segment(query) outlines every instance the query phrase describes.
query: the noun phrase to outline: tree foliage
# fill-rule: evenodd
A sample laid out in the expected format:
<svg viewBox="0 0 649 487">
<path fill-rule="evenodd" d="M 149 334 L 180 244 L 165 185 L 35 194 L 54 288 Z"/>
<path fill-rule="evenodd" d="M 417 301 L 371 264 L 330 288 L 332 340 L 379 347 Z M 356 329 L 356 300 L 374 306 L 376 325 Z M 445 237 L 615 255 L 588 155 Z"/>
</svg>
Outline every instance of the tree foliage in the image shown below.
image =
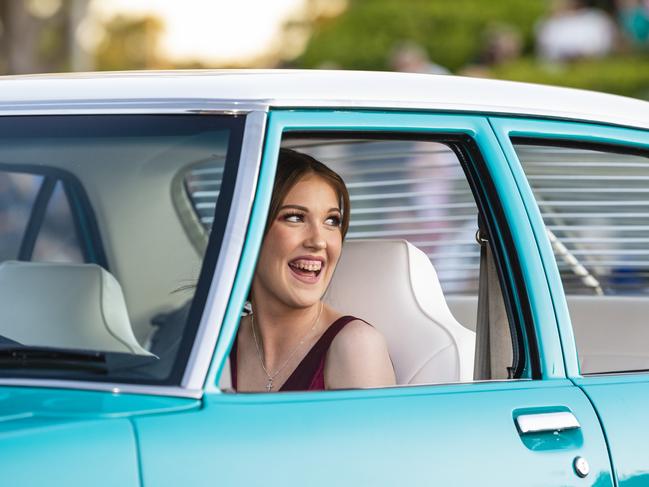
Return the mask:
<svg viewBox="0 0 649 487">
<path fill-rule="evenodd" d="M 136 17 L 116 16 L 108 21 L 104 26 L 105 32 L 103 39 L 96 48 L 95 55 L 96 70 L 117 70 L 148 69 L 166 67 L 158 57 L 157 52 L 159 40 L 163 29 L 162 21 L 154 16 Z"/>
<path fill-rule="evenodd" d="M 534 57 L 534 32 L 537 22 L 548 13 L 550 2 L 531 0 L 349 0 L 348 10 L 336 18 L 323 20 L 313 25 L 313 33 L 304 53 L 295 62 L 300 67 L 314 68 L 324 65 L 333 65 L 345 69 L 390 70 L 389 56 L 394 46 L 403 41 L 413 41 L 425 49 L 430 59 L 456 73 L 477 61 L 484 50 L 485 38 L 490 29 L 505 25 L 519 32 L 523 46 L 522 58 L 494 66 L 481 66 L 481 75 L 496 78 L 581 88 L 649 99 L 649 55 L 648 51 L 615 55 L 605 59 L 583 59 L 560 65 L 545 65 Z M 609 2 L 602 1 L 591 4 L 610 8 Z"/>
<path fill-rule="evenodd" d="M 620 56 L 604 59 L 586 59 L 563 65 L 544 65 L 527 58 L 505 65 L 493 68 L 490 74 L 495 78 L 579 88 L 641 98 L 649 100 L 649 60 L 646 55 L 636 54 Z"/>
<path fill-rule="evenodd" d="M 547 2 L 520 0 L 350 0 L 349 7 L 343 15 L 315 25 L 312 37 L 304 53 L 297 61 L 302 67 L 317 67 L 324 63 L 333 63 L 347 69 L 374 69 L 381 70 L 389 68 L 389 54 L 394 45 L 401 41 L 413 41 L 425 48 L 432 60 L 454 71 L 476 59 L 482 47 L 483 34 L 491 25 L 505 23 L 516 27 L 522 35 L 526 51 L 530 51 L 532 47 L 534 24 L 547 8 Z"/>
</svg>

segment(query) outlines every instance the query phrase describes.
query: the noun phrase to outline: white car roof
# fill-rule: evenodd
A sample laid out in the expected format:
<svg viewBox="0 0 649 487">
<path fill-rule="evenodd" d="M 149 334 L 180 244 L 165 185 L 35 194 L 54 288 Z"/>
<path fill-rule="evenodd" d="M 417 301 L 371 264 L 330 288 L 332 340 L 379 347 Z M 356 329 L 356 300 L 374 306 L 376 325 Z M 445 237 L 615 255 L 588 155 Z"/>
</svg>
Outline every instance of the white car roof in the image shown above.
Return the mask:
<svg viewBox="0 0 649 487">
<path fill-rule="evenodd" d="M 140 102 L 194 101 L 196 106 L 205 105 L 244 110 L 251 107 L 326 107 L 384 109 L 415 109 L 526 115 L 609 123 L 624 126 L 649 128 L 649 102 L 619 96 L 573 89 L 496 80 L 451 76 L 387 72 L 276 70 L 203 70 L 197 71 L 156 71 L 14 76 L 0 77 L 0 113 L 17 109 L 109 107 L 117 104 L 136 106 Z"/>
</svg>

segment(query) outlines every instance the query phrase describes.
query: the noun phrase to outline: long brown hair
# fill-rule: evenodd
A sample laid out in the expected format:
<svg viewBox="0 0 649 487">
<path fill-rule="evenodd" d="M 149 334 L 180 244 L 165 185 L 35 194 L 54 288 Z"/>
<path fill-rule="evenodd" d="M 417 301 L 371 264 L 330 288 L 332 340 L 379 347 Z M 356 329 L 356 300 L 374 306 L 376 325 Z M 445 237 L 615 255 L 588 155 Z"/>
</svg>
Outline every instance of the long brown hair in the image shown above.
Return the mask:
<svg viewBox="0 0 649 487">
<path fill-rule="evenodd" d="M 329 183 L 336 193 L 341 213 L 341 232 L 343 241 L 349 228 L 350 212 L 350 200 L 347 188 L 342 178 L 335 172 L 311 156 L 291 149 L 281 148 L 279 155 L 275 179 L 270 204 L 267 222 L 264 235 L 268 232 L 270 226 L 275 219 L 286 196 L 296 183 L 305 176 L 312 174 L 317 175 Z"/>
</svg>

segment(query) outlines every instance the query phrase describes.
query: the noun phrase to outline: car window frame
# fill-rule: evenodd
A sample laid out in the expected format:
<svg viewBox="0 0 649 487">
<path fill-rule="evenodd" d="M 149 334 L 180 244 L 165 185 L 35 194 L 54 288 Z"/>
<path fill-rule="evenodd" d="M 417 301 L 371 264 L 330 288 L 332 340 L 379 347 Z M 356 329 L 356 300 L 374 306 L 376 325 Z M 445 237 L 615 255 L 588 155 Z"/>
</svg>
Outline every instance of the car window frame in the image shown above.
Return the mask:
<svg viewBox="0 0 649 487">
<path fill-rule="evenodd" d="M 532 238 L 523 205 L 510 170 L 487 118 L 483 115 L 416 112 L 377 112 L 365 110 L 344 110 L 328 111 L 304 109 L 300 110 L 277 109 L 270 111 L 259 184 L 240 268 L 223 323 L 206 385 L 206 392 L 221 393 L 218 383 L 237 329 L 242 307 L 248 292 L 262 238 L 279 149 L 283 134 L 293 131 L 306 132 L 335 132 L 337 138 L 341 132 L 432 135 L 438 134 L 464 136 L 473 141 L 486 160 L 476 165 L 486 170 L 487 179 L 493 183 L 494 189 L 482 189 L 499 195 L 508 194 L 505 205 L 498 195 L 496 199 L 502 214 L 490 219 L 490 225 L 501 225 L 500 229 L 491 227 L 490 231 L 497 236 L 498 253 L 505 264 L 498 267 L 508 269 L 506 289 L 511 289 L 510 301 L 515 312 L 514 321 L 525 325 L 519 327 L 525 340 L 525 361 L 529 365 L 522 380 L 564 378 L 564 373 L 558 334 L 555 327 L 540 326 L 544 321 L 543 310 L 547 308 L 547 283 L 538 277 L 540 258 L 534 246 L 528 245 L 527 240 Z M 507 238 L 495 232 L 503 232 L 503 225 L 511 237 L 512 245 L 517 250 L 513 254 L 500 247 Z M 512 258 L 518 259 L 522 252 L 526 263 L 518 266 L 511 262 Z M 477 383 L 452 383 L 453 388 Z M 520 276 L 514 276 L 512 270 L 516 267 L 520 268 Z M 444 385 L 417 386 L 438 388 Z M 414 386 L 397 386 L 408 390 Z M 541 338 L 546 340 L 543 346 L 539 345 Z M 234 394 L 233 396 L 250 396 L 250 394 Z M 281 398 L 284 394 L 267 395 Z M 528 306 L 527 314 L 521 308 Z M 387 387 L 384 391 L 395 391 Z"/>
<path fill-rule="evenodd" d="M 212 116 L 239 118 L 238 127 L 240 142 L 237 148 L 237 156 L 232 173 L 233 196 L 222 215 L 223 230 L 215 264 L 204 284 L 205 304 L 196 312 L 197 332 L 190 345 L 188 357 L 175 383 L 158 383 L 133 381 L 123 382 L 118 379 L 95 381 L 90 378 L 28 377 L 0 377 L 0 385 L 41 387 L 133 393 L 160 396 L 199 398 L 204 394 L 202 388 L 209 365 L 217 335 L 214 331 L 215 318 L 220 323 L 219 314 L 225 307 L 229 293 L 223 293 L 224 289 L 229 289 L 238 263 L 242 241 L 236 229 L 247 224 L 259 164 L 260 152 L 256 150 L 261 145 L 268 106 L 262 103 L 241 104 L 234 102 L 207 100 L 157 100 L 153 102 L 144 99 L 136 103 L 122 103 L 118 99 L 113 103 L 98 107 L 91 102 L 79 102 L 71 106 L 64 102 L 52 104 L 45 108 L 36 103 L 0 109 L 0 118 L 9 119 L 80 116 Z M 17 167 L 19 172 L 24 172 L 28 165 L 4 165 Z M 71 206 L 84 200 L 70 201 Z M 35 168 L 42 173 L 42 168 L 36 164 Z M 226 254 L 233 259 L 225 259 Z M 238 171 L 243 166 L 246 170 Z"/>
<path fill-rule="evenodd" d="M 522 118 L 490 117 L 490 122 L 515 176 L 524 200 L 539 251 L 543 261 L 544 273 L 548 286 L 562 347 L 562 351 L 567 377 L 571 379 L 580 380 L 596 379 L 618 374 L 636 374 L 646 380 L 649 371 L 611 373 L 583 376 L 580 371 L 577 348 L 566 298 L 553 250 L 545 232 L 545 227 L 541 214 L 514 147 L 515 139 L 535 140 L 548 143 L 580 144 L 584 147 L 605 146 L 627 152 L 638 151 L 649 152 L 649 131 L 645 129 L 576 121 L 562 121 L 532 117 Z"/>
</svg>

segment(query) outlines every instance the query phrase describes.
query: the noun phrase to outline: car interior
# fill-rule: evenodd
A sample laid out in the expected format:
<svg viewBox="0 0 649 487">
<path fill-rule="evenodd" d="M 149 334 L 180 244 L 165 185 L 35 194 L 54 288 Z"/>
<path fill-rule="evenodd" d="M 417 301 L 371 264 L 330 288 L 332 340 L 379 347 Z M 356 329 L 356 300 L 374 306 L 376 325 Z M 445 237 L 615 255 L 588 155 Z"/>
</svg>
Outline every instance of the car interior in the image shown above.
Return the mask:
<svg viewBox="0 0 649 487">
<path fill-rule="evenodd" d="M 138 380 L 163 379 L 170 372 L 189 314 L 209 237 L 228 149 L 228 130 L 199 126 L 194 132 L 154 134 L 148 129 L 138 133 L 137 126 L 92 138 L 80 135 L 3 138 L 0 147 L 0 183 L 18 194 L 33 185 L 28 203 L 17 197 L 0 207 L 2 239 L 17 231 L 22 250 L 45 238 L 48 217 L 54 222 L 73 219 L 79 252 L 34 258 L 20 251 L 2 250 L 0 269 L 0 336 L 28 346 L 121 353 L 165 359 L 165 366 L 133 374 Z M 311 153 L 340 173 L 349 185 L 355 211 L 341 260 L 325 298 L 335 309 L 364 318 L 385 334 L 399 385 L 463 382 L 487 378 L 508 378 L 506 368 L 512 365 L 512 337 L 503 335 L 504 349 L 498 349 L 500 373 L 478 373 L 477 357 L 485 356 L 485 346 L 496 350 L 497 330 L 490 341 L 477 337 L 480 245 L 476 244 L 477 210 L 462 170 L 449 146 L 438 142 L 311 137 L 285 140 L 284 145 Z M 583 373 L 649 368 L 644 321 L 648 303 L 643 297 L 569 296 L 569 302 Z M 47 206 L 55 184 L 63 185 L 70 216 Z M 221 387 L 228 390 L 229 373 L 223 372 Z M 19 214 L 27 215 L 19 226 L 10 220 Z M 611 323 L 626 333 L 610 334 Z M 429 187 L 423 175 L 433 170 Z M 44 186 L 49 177 L 49 197 L 44 196 Z M 16 210 L 17 203 L 27 205 L 22 214 Z M 500 328 L 510 329 L 505 315 Z"/>
</svg>

